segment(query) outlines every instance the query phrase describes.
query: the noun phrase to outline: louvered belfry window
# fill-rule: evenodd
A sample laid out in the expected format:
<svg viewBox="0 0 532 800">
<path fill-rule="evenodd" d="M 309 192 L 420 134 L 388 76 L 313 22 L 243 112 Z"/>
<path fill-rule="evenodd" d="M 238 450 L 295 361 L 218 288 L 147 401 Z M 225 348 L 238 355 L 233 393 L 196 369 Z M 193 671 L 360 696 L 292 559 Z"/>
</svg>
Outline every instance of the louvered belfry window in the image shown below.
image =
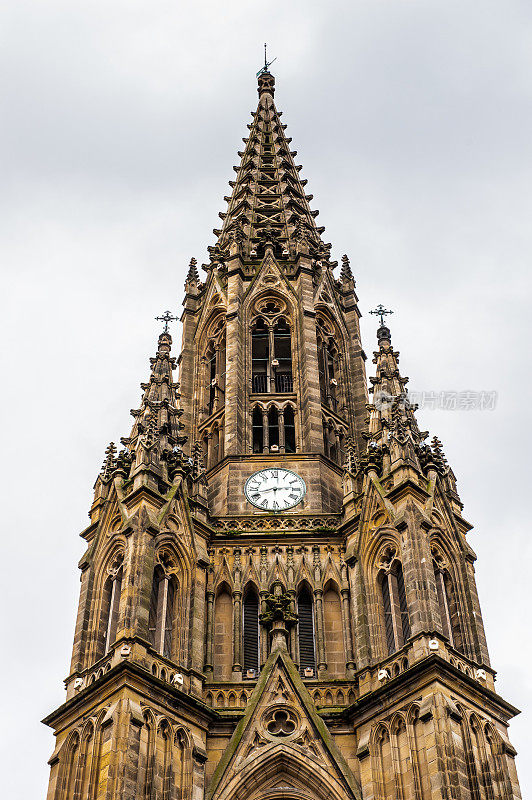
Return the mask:
<svg viewBox="0 0 532 800">
<path fill-rule="evenodd" d="M 304 587 L 301 591 L 298 598 L 298 628 L 300 669 L 310 668 L 315 669 L 316 665 L 315 654 L 314 627 L 313 614 L 313 603 L 312 596 L 308 588 Z"/>
<path fill-rule="evenodd" d="M 243 661 L 244 673 L 248 670 L 254 670 L 258 673 L 259 667 L 259 603 L 257 595 L 252 590 L 248 590 L 245 595 L 243 606 Z"/>
</svg>

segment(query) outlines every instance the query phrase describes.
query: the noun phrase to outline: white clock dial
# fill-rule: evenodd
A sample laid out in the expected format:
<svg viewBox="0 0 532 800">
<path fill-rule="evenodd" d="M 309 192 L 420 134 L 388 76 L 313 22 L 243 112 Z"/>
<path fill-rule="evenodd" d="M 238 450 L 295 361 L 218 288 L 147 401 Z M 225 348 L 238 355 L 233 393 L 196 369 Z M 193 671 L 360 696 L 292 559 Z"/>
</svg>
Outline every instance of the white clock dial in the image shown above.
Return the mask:
<svg viewBox="0 0 532 800">
<path fill-rule="evenodd" d="M 306 492 L 306 486 L 304 480 L 294 472 L 283 468 L 267 468 L 253 474 L 246 482 L 244 489 L 245 495 L 249 502 L 262 510 L 273 511 L 282 511 L 294 507 L 302 500 Z"/>
</svg>

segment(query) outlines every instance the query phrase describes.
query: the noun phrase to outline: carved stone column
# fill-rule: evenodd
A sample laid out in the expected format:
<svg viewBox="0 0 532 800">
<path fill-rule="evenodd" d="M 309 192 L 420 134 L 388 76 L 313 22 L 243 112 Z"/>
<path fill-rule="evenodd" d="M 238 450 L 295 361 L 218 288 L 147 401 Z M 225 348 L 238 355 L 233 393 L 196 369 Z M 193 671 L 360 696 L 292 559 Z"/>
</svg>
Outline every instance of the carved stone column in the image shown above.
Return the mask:
<svg viewBox="0 0 532 800">
<path fill-rule="evenodd" d="M 232 595 L 233 599 L 233 633 L 234 637 L 233 646 L 234 659 L 233 662 L 233 672 L 242 672 L 242 592 L 239 590 L 234 590 Z"/>
<path fill-rule="evenodd" d="M 318 671 L 327 669 L 327 665 L 325 655 L 324 626 L 323 609 L 323 590 L 319 588 L 314 589 L 315 607 L 316 636 L 317 640 L 317 665 Z"/>
<path fill-rule="evenodd" d="M 268 454 L 269 450 L 269 431 L 268 418 L 268 414 L 267 410 L 263 409 L 262 410 L 263 434 L 263 452 Z"/>
<path fill-rule="evenodd" d="M 355 666 L 353 650 L 353 643 L 349 607 L 349 588 L 341 588 L 342 606 L 342 620 L 343 624 L 346 658 L 346 670 L 354 670 Z"/>
<path fill-rule="evenodd" d="M 279 451 L 283 453 L 285 452 L 285 437 L 284 414 L 284 408 L 283 410 L 279 410 L 278 414 L 279 436 Z"/>
</svg>

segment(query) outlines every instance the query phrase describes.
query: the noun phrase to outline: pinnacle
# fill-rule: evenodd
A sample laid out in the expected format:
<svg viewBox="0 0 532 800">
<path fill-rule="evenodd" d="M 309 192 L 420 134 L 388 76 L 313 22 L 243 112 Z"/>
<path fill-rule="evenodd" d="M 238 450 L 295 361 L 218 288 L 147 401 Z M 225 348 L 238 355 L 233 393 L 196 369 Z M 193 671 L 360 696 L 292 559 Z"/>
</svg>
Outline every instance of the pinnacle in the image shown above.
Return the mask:
<svg viewBox="0 0 532 800">
<path fill-rule="evenodd" d="M 353 280 L 353 274 L 350 267 L 350 261 L 347 255 L 345 253 L 342 257 L 342 265 L 340 275 L 340 279 L 342 283 L 346 283 Z"/>
<path fill-rule="evenodd" d="M 197 268 L 197 261 L 193 256 L 190 260 L 188 273 L 187 274 L 186 282 L 192 281 L 199 282 L 199 274 Z"/>
<path fill-rule="evenodd" d="M 105 458 L 101 469 L 100 474 L 103 480 L 106 481 L 110 479 L 115 468 L 116 462 L 116 453 L 117 451 L 114 442 L 110 442 L 105 452 Z"/>
</svg>

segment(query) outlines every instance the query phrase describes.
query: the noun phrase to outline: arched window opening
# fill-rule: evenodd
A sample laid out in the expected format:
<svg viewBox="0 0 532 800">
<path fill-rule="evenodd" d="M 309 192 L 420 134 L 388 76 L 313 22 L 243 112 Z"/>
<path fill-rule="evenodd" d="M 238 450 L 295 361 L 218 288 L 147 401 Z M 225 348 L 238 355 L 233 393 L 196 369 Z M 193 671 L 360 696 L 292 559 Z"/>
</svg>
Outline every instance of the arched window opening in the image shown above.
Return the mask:
<svg viewBox="0 0 532 800">
<path fill-rule="evenodd" d="M 154 571 L 151 596 L 149 620 L 149 640 L 155 650 L 167 658 L 172 658 L 173 642 L 173 627 L 175 612 L 176 591 L 174 576 L 168 575 L 161 566 L 157 565 Z"/>
<path fill-rule="evenodd" d="M 340 401 L 342 397 L 342 390 L 340 377 L 340 360 L 338 348 L 333 337 L 322 320 L 318 319 L 317 339 L 318 353 L 318 368 L 320 388 L 321 402 L 329 406 L 332 410 L 336 412 L 344 410 L 343 405 Z"/>
<path fill-rule="evenodd" d="M 462 636 L 453 582 L 450 575 L 442 561 L 439 552 L 433 562 L 433 566 L 443 635 L 447 637 L 451 646 L 459 650 L 462 650 Z"/>
<path fill-rule="evenodd" d="M 227 587 L 223 586 L 216 597 L 215 604 L 214 645 L 214 676 L 215 680 L 229 680 L 231 676 L 232 662 L 233 627 L 233 607 L 232 598 Z"/>
<path fill-rule="evenodd" d="M 275 392 L 280 393 L 293 392 L 292 358 L 291 351 L 291 331 L 286 321 L 281 318 L 276 324 L 274 328 L 273 335 L 274 342 L 273 347 L 273 359 L 272 364 L 274 368 L 275 382 Z"/>
<path fill-rule="evenodd" d="M 204 357 L 205 363 L 205 411 L 208 417 L 216 412 L 223 404 L 225 384 L 225 371 L 226 351 L 225 334 L 223 330 L 223 322 L 221 322 L 215 333 L 218 338 L 215 340 L 211 340 Z"/>
<path fill-rule="evenodd" d="M 252 416 L 252 441 L 253 453 L 262 453 L 264 449 L 263 420 L 262 411 L 259 407 L 255 407 Z"/>
<path fill-rule="evenodd" d="M 279 414 L 277 408 L 271 408 L 268 413 L 268 439 L 270 452 L 275 452 L 279 450 Z"/>
<path fill-rule="evenodd" d="M 298 609 L 298 628 L 299 650 L 299 668 L 305 676 L 305 670 L 312 670 L 314 675 L 316 669 L 315 646 L 314 628 L 313 609 L 313 600 L 312 595 L 308 587 L 304 586 L 299 593 L 297 605 Z"/>
<path fill-rule="evenodd" d="M 269 360 L 270 351 L 269 342 L 269 334 L 268 329 L 263 319 L 259 318 L 256 322 L 252 330 L 252 391 L 255 393 L 267 393 L 269 389 L 268 385 L 269 381 L 269 371 L 270 367 Z"/>
<path fill-rule="evenodd" d="M 104 585 L 103 594 L 102 617 L 102 625 L 104 632 L 103 652 L 100 656 L 108 652 L 115 640 L 118 628 L 120 603 L 123 572 L 123 568 L 121 564 L 114 568 L 112 573 L 108 577 Z"/>
<path fill-rule="evenodd" d="M 243 606 L 243 659 L 244 677 L 255 677 L 259 669 L 259 600 L 257 594 L 253 589 L 249 588 L 244 595 Z M 247 674 L 251 670 L 254 674 Z"/>
<path fill-rule="evenodd" d="M 346 661 L 342 619 L 341 602 L 337 587 L 329 583 L 323 596 L 325 649 L 327 668 L 329 674 L 336 677 L 345 676 Z"/>
<path fill-rule="evenodd" d="M 284 410 L 284 428 L 285 452 L 290 453 L 296 452 L 295 420 L 293 408 L 291 406 L 287 406 Z"/>
<path fill-rule="evenodd" d="M 403 646 L 411 635 L 402 567 L 399 561 L 394 561 L 390 570 L 381 574 L 380 583 L 383 607 L 386 644 L 390 655 Z"/>
</svg>

